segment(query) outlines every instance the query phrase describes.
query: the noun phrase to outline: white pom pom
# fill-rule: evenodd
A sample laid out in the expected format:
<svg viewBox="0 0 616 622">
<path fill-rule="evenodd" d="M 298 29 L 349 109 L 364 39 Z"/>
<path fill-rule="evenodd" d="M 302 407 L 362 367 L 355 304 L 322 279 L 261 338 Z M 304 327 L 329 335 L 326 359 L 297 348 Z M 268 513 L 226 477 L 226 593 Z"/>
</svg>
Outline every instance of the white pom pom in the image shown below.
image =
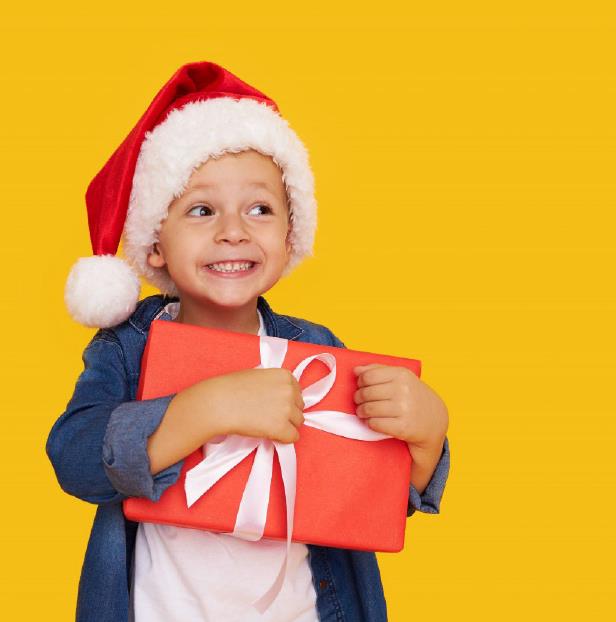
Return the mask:
<svg viewBox="0 0 616 622">
<path fill-rule="evenodd" d="M 139 299 L 140 283 L 137 275 L 125 261 L 113 255 L 102 255 L 79 259 L 73 266 L 67 280 L 65 290 L 65 303 L 73 319 L 86 326 L 104 328 L 114 326 L 126 320 L 133 312 Z"/>
</svg>

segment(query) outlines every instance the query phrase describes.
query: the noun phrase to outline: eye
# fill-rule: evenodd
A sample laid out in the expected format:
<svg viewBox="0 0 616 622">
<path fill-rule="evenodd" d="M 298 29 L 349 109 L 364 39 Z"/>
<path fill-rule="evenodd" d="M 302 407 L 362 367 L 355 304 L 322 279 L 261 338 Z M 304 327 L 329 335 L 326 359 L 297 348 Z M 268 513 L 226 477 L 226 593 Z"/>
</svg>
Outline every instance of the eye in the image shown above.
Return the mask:
<svg viewBox="0 0 616 622">
<path fill-rule="evenodd" d="M 189 210 L 186 214 L 197 216 L 205 216 L 209 214 L 203 212 L 206 210 L 210 210 L 211 212 L 211 208 L 207 206 L 203 205 L 197 205 Z"/>
<path fill-rule="evenodd" d="M 264 204 L 260 204 L 255 206 L 249 211 L 251 211 L 257 208 L 263 208 L 265 211 L 265 213 L 273 213 L 273 210 L 268 205 Z"/>
</svg>

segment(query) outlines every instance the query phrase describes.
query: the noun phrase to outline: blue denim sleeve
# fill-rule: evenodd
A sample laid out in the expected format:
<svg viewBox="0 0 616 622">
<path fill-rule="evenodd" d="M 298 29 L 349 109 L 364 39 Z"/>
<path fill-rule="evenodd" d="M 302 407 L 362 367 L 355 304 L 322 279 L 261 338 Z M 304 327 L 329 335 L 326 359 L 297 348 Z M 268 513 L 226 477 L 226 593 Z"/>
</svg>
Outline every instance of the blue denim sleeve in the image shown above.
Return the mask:
<svg viewBox="0 0 616 622">
<path fill-rule="evenodd" d="M 164 491 L 178 479 L 183 462 L 182 460 L 152 476 L 150 470 L 150 463 L 147 447 L 148 438 L 158 427 L 173 396 L 172 395 L 154 399 L 124 402 L 115 408 L 111 413 L 103 442 L 102 452 L 103 464 L 107 477 L 115 489 L 130 497 L 144 497 L 157 502 Z"/>
<path fill-rule="evenodd" d="M 450 465 L 449 442 L 447 436 L 444 441 L 443 449 L 441 455 L 431 479 L 421 496 L 411 483 L 409 500 L 407 512 L 407 517 L 411 516 L 416 510 L 426 513 L 433 514 L 440 513 L 440 506 L 446 483 L 449 473 Z"/>
<path fill-rule="evenodd" d="M 417 510 L 425 513 L 436 514 L 440 513 L 440 506 L 446 483 L 449 474 L 450 464 L 449 444 L 447 436 L 444 443 L 440 459 L 436 466 L 430 481 L 421 495 L 411 483 L 410 487 L 407 511 L 407 517 L 410 517 Z M 333 346 L 337 347 L 346 348 L 343 342 L 330 331 Z"/>
<path fill-rule="evenodd" d="M 84 369 L 77 380 L 73 394 L 64 412 L 54 424 L 47 439 L 46 450 L 61 488 L 67 493 L 94 504 L 117 503 L 128 497 L 141 496 L 157 501 L 165 489 L 178 479 L 183 460 L 152 476 L 147 451 L 147 440 L 160 424 L 173 395 L 148 400 L 132 401 L 120 343 L 108 339 L 95 337 L 88 345 L 83 354 Z"/>
</svg>

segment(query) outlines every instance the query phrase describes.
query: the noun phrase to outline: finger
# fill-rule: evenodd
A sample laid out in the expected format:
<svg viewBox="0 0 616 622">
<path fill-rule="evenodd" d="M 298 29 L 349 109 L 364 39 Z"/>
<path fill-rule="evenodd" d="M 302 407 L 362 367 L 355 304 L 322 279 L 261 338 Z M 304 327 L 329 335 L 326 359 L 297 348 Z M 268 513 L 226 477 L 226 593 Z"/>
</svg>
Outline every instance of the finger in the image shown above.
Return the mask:
<svg viewBox="0 0 616 622">
<path fill-rule="evenodd" d="M 299 440 L 299 432 L 297 428 L 293 425 L 289 425 L 285 430 L 284 438 L 280 442 L 287 443 L 293 443 Z"/>
<path fill-rule="evenodd" d="M 356 412 L 357 416 L 363 419 L 374 417 L 395 417 L 395 412 L 393 408 L 393 404 L 391 400 L 379 400 L 373 401 L 365 402 L 356 407 Z"/>
<path fill-rule="evenodd" d="M 390 366 L 380 365 L 374 366 L 366 366 L 366 369 L 360 372 L 357 381 L 358 387 L 382 383 L 391 381 L 393 378 L 392 370 Z"/>
<path fill-rule="evenodd" d="M 292 409 L 290 417 L 290 422 L 298 429 L 304 422 L 304 415 L 302 409 Z"/>
<path fill-rule="evenodd" d="M 381 364 L 375 363 L 371 363 L 373 364 L 360 365 L 353 367 L 353 371 L 356 373 L 360 373 L 364 371 L 365 370 L 369 369 L 384 366 Z"/>
<path fill-rule="evenodd" d="M 305 402 L 302 394 L 301 389 L 298 389 L 295 396 L 295 404 L 298 409 L 298 410 L 303 411 L 305 407 Z"/>
<path fill-rule="evenodd" d="M 358 404 L 371 401 L 391 399 L 393 391 L 393 384 L 389 382 L 362 387 L 357 389 L 353 396 L 355 403 Z"/>
<path fill-rule="evenodd" d="M 367 425 L 374 431 L 389 435 L 396 438 L 403 439 L 404 435 L 399 418 L 393 417 L 374 417 L 365 420 Z"/>
</svg>

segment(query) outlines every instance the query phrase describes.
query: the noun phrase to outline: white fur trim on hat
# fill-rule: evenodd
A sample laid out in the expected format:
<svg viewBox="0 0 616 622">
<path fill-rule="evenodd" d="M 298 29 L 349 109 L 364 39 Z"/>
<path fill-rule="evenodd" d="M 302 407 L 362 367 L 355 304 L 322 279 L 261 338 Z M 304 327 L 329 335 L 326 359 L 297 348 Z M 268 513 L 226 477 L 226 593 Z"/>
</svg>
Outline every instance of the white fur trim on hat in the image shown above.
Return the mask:
<svg viewBox="0 0 616 622">
<path fill-rule="evenodd" d="M 79 259 L 73 266 L 66 281 L 65 292 L 65 303 L 73 319 L 86 326 L 104 328 L 114 326 L 126 320 L 133 312 L 139 299 L 140 285 L 138 276 L 125 261 L 113 255 L 101 255 Z"/>
<path fill-rule="evenodd" d="M 238 152 L 253 149 L 271 157 L 281 170 L 289 201 L 291 228 L 289 236 L 292 251 L 283 275 L 287 275 L 304 257 L 311 256 L 316 228 L 316 201 L 314 197 L 314 180 L 304 145 L 283 117 L 265 103 L 246 98 L 222 97 L 191 102 L 181 108 L 172 110 L 163 122 L 145 134 L 136 165 L 125 226 L 123 231 L 124 253 L 136 271 L 167 294 L 174 295 L 178 293 L 165 268 L 153 268 L 148 265 L 147 260 L 171 202 L 182 194 L 192 173 L 211 157 L 216 157 L 228 152 Z"/>
</svg>

